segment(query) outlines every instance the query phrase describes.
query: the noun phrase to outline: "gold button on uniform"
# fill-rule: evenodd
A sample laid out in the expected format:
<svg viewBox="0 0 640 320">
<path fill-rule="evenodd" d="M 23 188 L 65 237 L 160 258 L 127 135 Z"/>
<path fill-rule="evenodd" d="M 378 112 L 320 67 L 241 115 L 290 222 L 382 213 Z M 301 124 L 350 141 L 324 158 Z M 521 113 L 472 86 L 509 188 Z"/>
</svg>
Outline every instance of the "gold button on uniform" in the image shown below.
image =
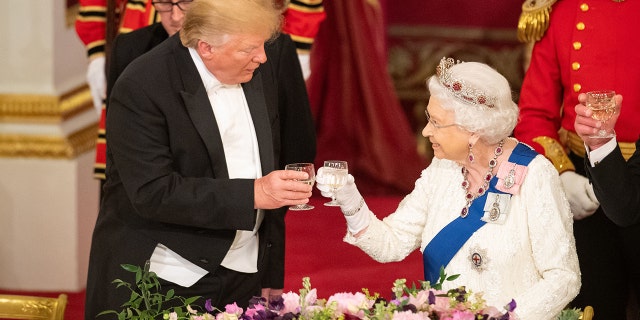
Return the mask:
<svg viewBox="0 0 640 320">
<path fill-rule="evenodd" d="M 577 31 L 578 30 L 580 30 L 581 31 L 585 29 L 585 24 L 582 22 L 580 22 L 576 24 Z"/>
<path fill-rule="evenodd" d="M 578 62 L 573 62 L 572 64 L 572 68 L 575 72 L 576 71 L 580 69 L 580 63 Z"/>
<path fill-rule="evenodd" d="M 580 50 L 582 45 L 581 42 L 575 41 L 577 42 L 573 42 L 573 46 L 574 50 Z"/>
<path fill-rule="evenodd" d="M 579 92 L 581 89 L 581 85 L 577 83 L 573 85 L 574 92 Z"/>
<path fill-rule="evenodd" d="M 589 8 L 588 4 L 584 3 L 580 5 L 580 7 L 581 11 L 585 12 L 589 10 Z"/>
</svg>

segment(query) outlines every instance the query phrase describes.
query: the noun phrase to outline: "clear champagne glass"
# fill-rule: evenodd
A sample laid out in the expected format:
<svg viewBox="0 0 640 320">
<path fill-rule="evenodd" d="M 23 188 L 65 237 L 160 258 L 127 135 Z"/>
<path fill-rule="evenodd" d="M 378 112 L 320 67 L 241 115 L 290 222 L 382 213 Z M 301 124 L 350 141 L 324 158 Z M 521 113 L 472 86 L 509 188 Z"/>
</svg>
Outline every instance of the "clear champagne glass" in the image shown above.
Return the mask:
<svg viewBox="0 0 640 320">
<path fill-rule="evenodd" d="M 340 206 L 336 199 L 336 194 L 337 190 L 344 186 L 347 182 L 348 170 L 348 165 L 346 161 L 336 160 L 328 160 L 324 162 L 323 168 L 324 182 L 330 187 L 332 195 L 332 200 L 323 204 L 326 206 Z"/>
<path fill-rule="evenodd" d="M 285 166 L 285 170 L 303 171 L 308 173 L 308 179 L 304 180 L 298 180 L 301 182 L 313 186 L 315 179 L 315 169 L 313 163 L 295 163 L 291 164 L 288 164 Z M 302 204 L 300 205 L 290 206 L 289 209 L 294 211 L 309 210 L 315 207 L 308 204 Z"/>
<path fill-rule="evenodd" d="M 616 110 L 615 91 L 609 90 L 602 90 L 600 91 L 595 91 L 587 92 L 586 106 L 593 111 L 592 118 L 601 122 L 602 126 L 596 135 L 588 136 L 591 138 L 610 138 L 615 136 L 614 128 L 607 128 L 607 121 L 612 117 Z"/>
</svg>

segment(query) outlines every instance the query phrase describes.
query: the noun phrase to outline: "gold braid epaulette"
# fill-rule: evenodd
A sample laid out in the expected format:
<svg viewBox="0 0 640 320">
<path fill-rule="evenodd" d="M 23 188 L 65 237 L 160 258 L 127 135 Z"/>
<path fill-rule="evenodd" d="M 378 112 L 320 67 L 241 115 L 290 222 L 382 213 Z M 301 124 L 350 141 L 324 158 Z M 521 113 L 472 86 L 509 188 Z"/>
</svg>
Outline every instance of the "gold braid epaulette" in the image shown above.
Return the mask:
<svg viewBox="0 0 640 320">
<path fill-rule="evenodd" d="M 544 149 L 545 153 L 544 155 L 549 159 L 560 174 L 566 171 L 575 171 L 575 167 L 568 157 L 562 145 L 556 140 L 547 136 L 541 136 L 533 139 L 533 141 L 541 145 Z"/>
<path fill-rule="evenodd" d="M 548 28 L 551 9 L 552 5 L 558 0 L 525 0 L 522 6 L 522 12 L 519 19 L 518 26 L 518 40 L 524 43 L 534 42 L 540 40 Z"/>
</svg>

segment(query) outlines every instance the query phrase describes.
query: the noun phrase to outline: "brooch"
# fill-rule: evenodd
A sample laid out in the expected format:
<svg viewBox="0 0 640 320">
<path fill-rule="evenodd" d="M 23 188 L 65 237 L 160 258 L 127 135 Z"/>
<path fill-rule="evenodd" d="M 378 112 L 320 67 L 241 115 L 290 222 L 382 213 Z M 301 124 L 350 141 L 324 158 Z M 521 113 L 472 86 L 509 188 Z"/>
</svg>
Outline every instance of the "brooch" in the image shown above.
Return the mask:
<svg viewBox="0 0 640 320">
<path fill-rule="evenodd" d="M 496 189 L 503 192 L 513 194 L 518 194 L 521 184 L 522 184 L 527 172 L 527 167 L 510 162 L 506 162 L 501 164 L 496 175 L 498 181 L 496 185 Z"/>
<path fill-rule="evenodd" d="M 475 246 L 470 249 L 469 259 L 472 266 L 476 271 L 481 272 L 485 270 L 486 270 L 486 266 L 489 261 L 490 261 L 488 257 L 487 256 L 486 250 L 479 247 L 480 246 Z"/>
<path fill-rule="evenodd" d="M 488 223 L 502 224 L 506 221 L 507 215 L 509 209 L 511 194 L 505 194 L 489 192 L 487 196 L 484 208 L 484 212 L 483 217 L 480 219 Z"/>
</svg>

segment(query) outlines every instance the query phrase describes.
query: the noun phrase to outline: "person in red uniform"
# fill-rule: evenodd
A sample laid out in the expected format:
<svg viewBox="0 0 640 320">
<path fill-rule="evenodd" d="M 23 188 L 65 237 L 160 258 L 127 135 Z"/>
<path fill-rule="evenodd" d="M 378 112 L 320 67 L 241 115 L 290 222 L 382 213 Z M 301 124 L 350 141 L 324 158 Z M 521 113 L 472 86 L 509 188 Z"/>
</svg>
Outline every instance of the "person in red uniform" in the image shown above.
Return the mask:
<svg viewBox="0 0 640 320">
<path fill-rule="evenodd" d="M 101 113 L 103 102 L 106 96 L 105 53 L 107 26 L 107 0 L 79 0 L 79 12 L 76 18 L 75 25 L 76 33 L 87 49 L 87 54 L 89 61 L 86 76 L 93 98 L 94 106 L 99 114 Z M 156 22 L 160 19 L 154 9 L 150 0 L 137 1 L 119 0 L 115 0 L 115 9 L 120 21 L 118 33 L 129 32 Z"/>
<path fill-rule="evenodd" d="M 608 89 L 623 95 L 625 105 L 615 126 L 619 146 L 626 158 L 633 154 L 640 129 L 640 73 L 634 65 L 640 60 L 640 39 L 637 34 L 640 29 L 640 19 L 636 19 L 640 8 L 640 1 L 608 0 L 526 1 L 522 9 L 535 8 L 541 18 L 540 9 L 550 12 L 548 21 L 538 20 L 537 26 L 549 24 L 546 32 L 538 27 L 530 29 L 523 28 L 525 11 L 521 17 L 520 39 L 535 41 L 530 63 L 526 72 L 519 99 L 520 117 L 514 136 L 547 156 L 557 168 L 574 216 L 574 231 L 582 275 L 582 288 L 572 305 L 579 307 L 593 306 L 597 319 L 626 319 L 627 300 L 637 305 L 637 301 L 628 299 L 629 293 L 637 298 L 640 285 L 640 257 L 633 248 L 640 243 L 640 225 L 624 228 L 615 225 L 602 211 L 584 169 L 585 146 L 573 127 L 576 116 L 574 106 L 578 104 L 578 95 L 589 91 Z"/>
</svg>

